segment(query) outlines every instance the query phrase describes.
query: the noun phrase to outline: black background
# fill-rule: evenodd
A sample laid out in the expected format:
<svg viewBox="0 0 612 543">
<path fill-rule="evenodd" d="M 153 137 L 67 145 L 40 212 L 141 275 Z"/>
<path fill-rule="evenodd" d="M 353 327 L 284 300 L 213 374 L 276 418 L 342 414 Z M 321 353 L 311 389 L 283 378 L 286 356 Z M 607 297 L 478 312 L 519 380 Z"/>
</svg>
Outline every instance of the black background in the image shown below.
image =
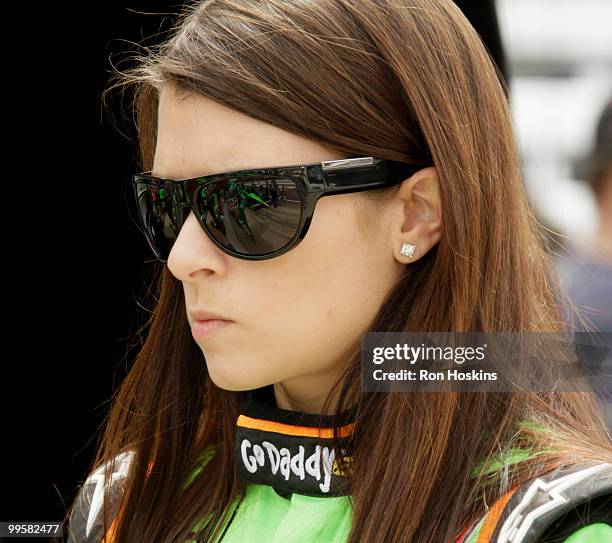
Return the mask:
<svg viewBox="0 0 612 543">
<path fill-rule="evenodd" d="M 126 189 L 130 174 L 139 168 L 134 128 L 122 120 L 119 101 L 110 102 L 116 117 L 115 122 L 101 104 L 101 92 L 109 75 L 110 61 L 125 68 L 124 52 L 137 50 L 136 43 L 150 45 L 163 38 L 180 3 L 141 1 L 119 6 L 106 3 L 42 3 L 38 6 L 23 4 L 13 14 L 5 10 L 4 88 L 8 95 L 2 104 L 5 141 L 3 226 L 4 256 L 4 354 L 2 378 L 2 521 L 61 521 L 91 463 L 100 425 L 107 411 L 112 389 L 120 382 L 135 353 L 126 340 L 137 324 L 137 302 L 143 295 L 143 262 L 151 254 L 132 221 L 133 211 Z M 492 1 L 458 2 L 484 39 L 503 73 L 507 73 Z"/>
</svg>

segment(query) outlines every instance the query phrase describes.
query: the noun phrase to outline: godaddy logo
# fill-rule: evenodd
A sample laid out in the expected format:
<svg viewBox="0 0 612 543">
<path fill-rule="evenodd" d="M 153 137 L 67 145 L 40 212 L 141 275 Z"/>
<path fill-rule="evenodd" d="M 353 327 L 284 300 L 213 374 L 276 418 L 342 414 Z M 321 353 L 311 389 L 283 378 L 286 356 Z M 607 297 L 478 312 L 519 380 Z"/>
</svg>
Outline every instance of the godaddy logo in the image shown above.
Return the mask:
<svg viewBox="0 0 612 543">
<path fill-rule="evenodd" d="M 280 474 L 285 480 L 289 480 L 291 473 L 303 480 L 308 476 L 315 478 L 319 483 L 319 487 L 322 492 L 329 492 L 332 473 L 340 476 L 346 473 L 339 473 L 339 468 L 335 458 L 335 450 L 326 446 L 316 445 L 315 450 L 310 456 L 306 457 L 304 446 L 299 445 L 297 454 L 292 455 L 288 448 L 284 447 L 279 449 L 272 442 L 264 441 L 260 444 L 252 444 L 247 438 L 242 440 L 240 449 L 242 461 L 247 471 L 254 473 L 261 469 L 269 469 L 272 475 Z"/>
</svg>

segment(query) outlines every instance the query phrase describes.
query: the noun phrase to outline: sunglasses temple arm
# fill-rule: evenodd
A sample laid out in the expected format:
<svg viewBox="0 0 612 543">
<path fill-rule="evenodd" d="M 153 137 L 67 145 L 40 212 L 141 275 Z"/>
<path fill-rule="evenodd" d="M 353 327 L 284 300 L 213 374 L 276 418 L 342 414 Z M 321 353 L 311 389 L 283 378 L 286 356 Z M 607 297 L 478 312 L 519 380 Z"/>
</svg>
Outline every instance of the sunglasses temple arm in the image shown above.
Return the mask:
<svg viewBox="0 0 612 543">
<path fill-rule="evenodd" d="M 343 193 L 370 190 L 379 187 L 394 185 L 408 178 L 416 169 L 404 166 L 397 168 L 389 166 L 384 160 L 372 166 L 365 168 L 330 171 L 325 172 L 318 166 L 308 170 L 308 178 L 311 186 L 316 190 L 322 189 L 324 193 Z"/>
</svg>

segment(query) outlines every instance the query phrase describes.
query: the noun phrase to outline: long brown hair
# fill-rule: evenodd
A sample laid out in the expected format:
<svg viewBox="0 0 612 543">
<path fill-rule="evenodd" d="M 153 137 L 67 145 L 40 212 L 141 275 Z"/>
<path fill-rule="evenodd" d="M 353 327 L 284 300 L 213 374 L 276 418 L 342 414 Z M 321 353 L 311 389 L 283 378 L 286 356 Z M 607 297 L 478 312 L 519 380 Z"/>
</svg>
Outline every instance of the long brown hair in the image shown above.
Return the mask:
<svg viewBox="0 0 612 543">
<path fill-rule="evenodd" d="M 317 140 L 342 153 L 404 161 L 419 166 L 435 165 L 440 183 L 443 227 L 439 244 L 407 269 L 381 306 L 371 331 L 552 331 L 564 329 L 558 303 L 562 295 L 543 245 L 541 229 L 526 199 L 504 82 L 474 29 L 451 0 L 207 0 L 186 5 L 166 41 L 135 55 L 136 65 L 117 74 L 105 91 L 131 88 L 143 170 L 152 168 L 159 86 L 170 81 L 183 92 L 202 95 L 268 123 Z M 360 392 L 360 357 L 357 351 L 334 390 L 338 398 L 337 413 L 357 403 L 353 456 L 352 499 L 354 512 L 350 542 L 449 541 L 514 484 L 556 467 L 586 459 L 610 460 L 612 440 L 590 392 L 552 392 L 387 394 Z M 142 330 L 146 337 L 130 371 L 116 393 L 93 465 L 100 466 L 128 448 L 135 452 L 113 541 L 179 541 L 190 538 L 190 528 L 203 517 L 222 518 L 232 500 L 246 491 L 234 468 L 234 427 L 243 393 L 221 390 L 210 381 L 201 351 L 191 337 L 182 301 L 181 284 L 161 265 L 155 264 L 152 280 L 154 307 Z M 474 477 L 473 468 L 510 446 L 542 453 L 513 464 L 494 480 L 484 472 Z M 183 491 L 182 484 L 200 453 L 208 444 L 217 443 L 217 452 L 201 475 Z M 393 189 L 364 193 L 364 211 L 394 193 Z M 215 524 L 210 522 L 199 534 L 197 541 L 209 541 Z M 537 424 L 519 425 L 523 417 Z"/>
</svg>

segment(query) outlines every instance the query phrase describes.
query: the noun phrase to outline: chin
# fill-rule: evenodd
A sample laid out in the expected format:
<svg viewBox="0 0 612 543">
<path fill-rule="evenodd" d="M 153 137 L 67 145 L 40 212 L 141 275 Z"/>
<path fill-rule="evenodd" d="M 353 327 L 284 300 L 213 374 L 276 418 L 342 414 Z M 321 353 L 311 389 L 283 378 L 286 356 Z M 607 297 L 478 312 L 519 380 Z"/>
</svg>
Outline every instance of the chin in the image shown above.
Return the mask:
<svg viewBox="0 0 612 543">
<path fill-rule="evenodd" d="M 235 371 L 241 369 L 233 367 L 228 373 L 223 367 L 219 372 L 219 368 L 211 367 L 215 365 L 208 364 L 208 369 L 211 380 L 217 387 L 224 390 L 237 392 L 255 389 L 269 384 L 269 381 L 262 381 L 261 378 L 255 378 L 242 371 Z"/>
</svg>

